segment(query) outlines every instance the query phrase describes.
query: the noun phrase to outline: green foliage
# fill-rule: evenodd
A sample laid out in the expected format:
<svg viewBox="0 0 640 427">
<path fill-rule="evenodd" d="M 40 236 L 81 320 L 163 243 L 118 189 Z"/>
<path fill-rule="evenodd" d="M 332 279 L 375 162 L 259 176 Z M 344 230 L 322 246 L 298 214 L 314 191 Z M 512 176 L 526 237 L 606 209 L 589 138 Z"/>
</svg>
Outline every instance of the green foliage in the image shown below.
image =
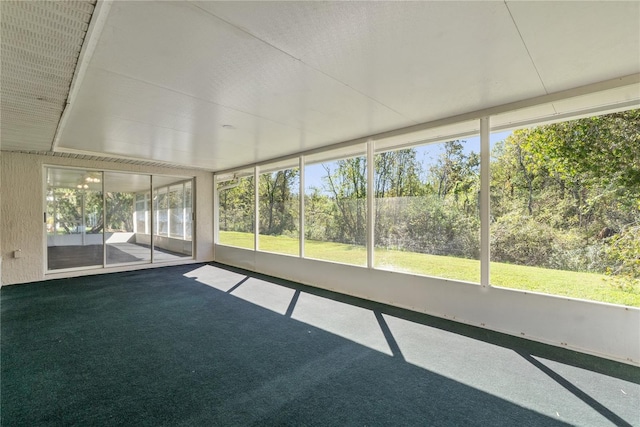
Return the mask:
<svg viewBox="0 0 640 427">
<path fill-rule="evenodd" d="M 47 212 L 49 220 L 49 232 L 53 233 L 54 226 L 57 234 L 70 234 L 80 232 L 83 223 L 87 234 L 93 234 L 102 233 L 105 228 L 103 220 L 103 199 L 101 191 L 82 190 L 67 188 L 56 188 L 49 190 L 48 194 L 50 199 L 47 205 Z M 110 232 L 117 231 L 133 231 L 134 193 L 107 192 L 104 197 L 107 224 L 106 231 Z"/>
<path fill-rule="evenodd" d="M 387 197 L 395 197 L 418 196 L 424 193 L 424 188 L 420 178 L 423 172 L 421 163 L 416 159 L 416 149 L 404 149 L 393 151 L 383 152 L 375 155 L 374 195 L 376 198 Z"/>
<path fill-rule="evenodd" d="M 527 147 L 536 158 L 546 163 L 565 178 L 571 179 L 583 176 L 596 179 L 606 185 L 620 186 L 633 190 L 636 195 L 640 188 L 640 110 L 627 111 L 532 128 L 527 139 Z"/>
<path fill-rule="evenodd" d="M 269 173 L 261 174 L 259 180 L 259 209 L 260 219 L 259 225 L 260 234 L 275 235 L 295 235 L 298 227 L 298 182 L 299 170 L 296 168 Z"/>
<path fill-rule="evenodd" d="M 313 187 L 311 194 L 305 195 L 305 238 L 311 240 L 325 240 L 327 235 L 331 234 L 332 221 L 333 215 L 331 200 L 321 193 L 320 189 Z"/>
<path fill-rule="evenodd" d="M 610 238 L 609 245 L 606 251 L 606 255 L 610 261 L 610 265 L 606 271 L 610 278 L 611 283 L 615 286 L 623 290 L 635 293 L 640 294 L 640 225 L 634 225 L 626 228 L 616 235 Z"/>
<path fill-rule="evenodd" d="M 366 157 L 355 157 L 335 162 L 335 168 L 331 170 L 332 164 L 323 164 L 326 174 L 324 178 L 324 189 L 330 199 L 331 226 L 327 228 L 327 233 L 325 240 L 361 245 L 366 245 L 366 198 L 367 186 Z"/>
<path fill-rule="evenodd" d="M 253 176 L 238 178 L 235 187 L 219 190 L 219 230 L 228 231 L 253 232 L 254 226 L 254 181 Z M 233 185 L 235 184 L 223 183 L 225 185 Z"/>
<path fill-rule="evenodd" d="M 493 220 L 492 259 L 526 265 L 536 265 L 569 270 L 603 272 L 610 268 L 611 258 L 603 255 L 607 245 L 605 238 L 640 220 L 640 210 L 637 202 L 640 195 L 638 160 L 638 144 L 640 136 L 640 113 L 636 110 L 515 131 L 507 140 L 495 146 L 492 158 L 491 205 Z"/>
<path fill-rule="evenodd" d="M 498 263 L 580 272 L 608 273 L 618 290 L 632 292 L 638 288 L 638 226 L 640 220 L 640 109 L 618 113 L 519 130 L 494 146 L 491 158 L 491 259 Z M 418 150 L 411 148 L 375 154 L 373 190 L 375 199 L 375 248 L 419 254 L 444 255 L 477 260 L 479 256 L 479 208 L 478 204 L 480 156 L 467 148 L 465 140 L 442 142 L 440 155 L 432 162 L 418 160 Z M 320 188 L 313 188 L 305 194 L 305 239 L 351 245 L 353 253 L 367 244 L 367 166 L 365 157 L 356 157 L 323 164 L 325 171 Z M 298 216 L 297 169 L 261 175 L 259 180 L 260 212 L 260 234 L 297 237 Z M 220 192 L 220 230 L 253 232 L 253 178 L 241 178 L 237 187 Z"/>
<path fill-rule="evenodd" d="M 376 154 L 376 179 L 375 246 L 422 253 L 457 256 L 475 259 L 479 257 L 479 222 L 477 206 L 477 195 L 479 188 L 479 155 L 473 152 L 465 152 L 465 141 L 456 140 L 443 143 L 442 153 L 426 171 L 422 163 L 418 161 L 415 148 Z"/>
<path fill-rule="evenodd" d="M 455 202 L 454 197 L 443 201 L 436 193 L 421 197 L 406 197 L 402 198 L 388 197 L 378 199 L 376 205 L 377 210 L 376 221 L 376 247 L 380 247 L 440 255 L 450 255 L 478 259 L 479 255 L 479 218 L 475 215 L 469 215 L 459 206 Z"/>
<path fill-rule="evenodd" d="M 133 231 L 134 193 L 107 192 L 105 196 L 106 213 L 107 227 L 105 231 L 111 232 L 124 231 Z M 96 227 L 94 227 L 94 232 L 98 232 L 102 230 L 102 219 L 101 217 Z"/>
<path fill-rule="evenodd" d="M 433 187 L 436 188 L 438 197 L 444 199 L 448 195 L 453 193 L 457 201 L 460 196 L 465 197 L 465 202 L 469 204 L 469 192 L 479 184 L 479 174 L 480 156 L 476 153 L 472 152 L 467 155 L 464 151 L 464 145 L 465 141 L 454 140 L 443 143 L 444 151 L 440 156 L 436 164 L 430 168 L 430 177 Z"/>
</svg>

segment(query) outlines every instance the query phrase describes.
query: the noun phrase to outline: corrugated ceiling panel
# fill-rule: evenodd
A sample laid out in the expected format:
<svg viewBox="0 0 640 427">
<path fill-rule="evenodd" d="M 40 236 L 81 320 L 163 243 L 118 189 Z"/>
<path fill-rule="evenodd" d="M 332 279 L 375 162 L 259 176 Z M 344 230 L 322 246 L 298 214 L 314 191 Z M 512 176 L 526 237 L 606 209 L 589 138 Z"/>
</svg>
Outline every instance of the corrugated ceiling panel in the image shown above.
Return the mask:
<svg viewBox="0 0 640 427">
<path fill-rule="evenodd" d="M 0 84 L 2 95 L 0 100 L 1 120 L 0 148 L 4 150 L 50 150 L 59 121 L 67 100 L 69 90 L 83 42 L 94 8 L 95 0 L 85 1 L 47 2 L 0 1 L 1 23 L 1 67 Z"/>
<path fill-rule="evenodd" d="M 14 152 L 37 155 L 85 160 L 98 161 L 129 164 L 141 166 L 146 166 L 162 168 L 180 169 L 184 169 L 186 166 L 177 165 L 172 163 L 153 161 L 128 159 L 124 158 L 111 157 L 79 154 L 75 153 L 59 152 L 31 150 L 13 150 Z M 209 169 L 193 167 L 188 168 L 192 169 L 210 171 Z"/>
</svg>

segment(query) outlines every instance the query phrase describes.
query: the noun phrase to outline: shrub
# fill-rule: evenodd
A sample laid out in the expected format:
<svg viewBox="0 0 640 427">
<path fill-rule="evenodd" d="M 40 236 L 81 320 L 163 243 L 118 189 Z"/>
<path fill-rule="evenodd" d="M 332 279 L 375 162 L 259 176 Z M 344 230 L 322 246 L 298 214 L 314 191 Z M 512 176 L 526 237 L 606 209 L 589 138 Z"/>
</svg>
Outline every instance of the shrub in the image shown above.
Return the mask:
<svg viewBox="0 0 640 427">
<path fill-rule="evenodd" d="M 609 239 L 609 244 L 605 252 L 607 258 L 610 264 L 606 272 L 610 277 L 610 283 L 614 286 L 626 291 L 635 292 L 640 292 L 640 225 L 633 225 L 625 228 L 618 234 Z"/>
</svg>

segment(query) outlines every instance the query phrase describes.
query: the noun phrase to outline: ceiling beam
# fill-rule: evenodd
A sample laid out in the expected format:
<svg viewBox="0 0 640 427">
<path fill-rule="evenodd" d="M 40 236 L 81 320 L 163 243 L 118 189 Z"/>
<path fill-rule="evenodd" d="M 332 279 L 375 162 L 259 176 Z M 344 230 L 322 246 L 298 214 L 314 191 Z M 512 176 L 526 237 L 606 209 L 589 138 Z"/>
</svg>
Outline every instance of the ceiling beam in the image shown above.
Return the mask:
<svg viewBox="0 0 640 427">
<path fill-rule="evenodd" d="M 55 133 L 51 146 L 51 151 L 55 152 L 59 144 L 60 136 L 68 119 L 70 108 L 76 97 L 80 86 L 84 77 L 104 27 L 112 5 L 112 0 L 102 0 L 97 2 L 95 7 L 79 54 L 77 63 L 71 83 L 66 103 Z"/>
</svg>

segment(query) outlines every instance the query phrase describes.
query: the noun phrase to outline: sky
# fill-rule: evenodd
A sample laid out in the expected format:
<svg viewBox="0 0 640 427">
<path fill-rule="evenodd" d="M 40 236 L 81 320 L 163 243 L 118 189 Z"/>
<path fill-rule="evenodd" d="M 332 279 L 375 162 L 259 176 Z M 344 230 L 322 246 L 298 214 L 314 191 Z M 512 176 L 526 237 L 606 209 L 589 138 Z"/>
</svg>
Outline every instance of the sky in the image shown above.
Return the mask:
<svg viewBox="0 0 640 427">
<path fill-rule="evenodd" d="M 427 170 L 432 163 L 434 163 L 443 150 L 442 144 L 434 143 L 415 147 L 417 154 L 417 159 L 422 162 L 424 170 Z M 308 193 L 312 187 L 316 187 L 322 189 L 322 177 L 326 175 L 326 171 L 321 164 L 305 165 L 305 189 Z M 466 154 L 472 151 L 479 153 L 480 149 L 480 136 L 465 138 L 466 144 L 464 145 Z M 490 135 L 490 140 L 491 148 L 497 142 L 503 140 L 513 133 L 511 130 L 504 132 L 495 132 Z M 330 162 L 332 170 L 335 166 L 335 162 Z"/>
</svg>

